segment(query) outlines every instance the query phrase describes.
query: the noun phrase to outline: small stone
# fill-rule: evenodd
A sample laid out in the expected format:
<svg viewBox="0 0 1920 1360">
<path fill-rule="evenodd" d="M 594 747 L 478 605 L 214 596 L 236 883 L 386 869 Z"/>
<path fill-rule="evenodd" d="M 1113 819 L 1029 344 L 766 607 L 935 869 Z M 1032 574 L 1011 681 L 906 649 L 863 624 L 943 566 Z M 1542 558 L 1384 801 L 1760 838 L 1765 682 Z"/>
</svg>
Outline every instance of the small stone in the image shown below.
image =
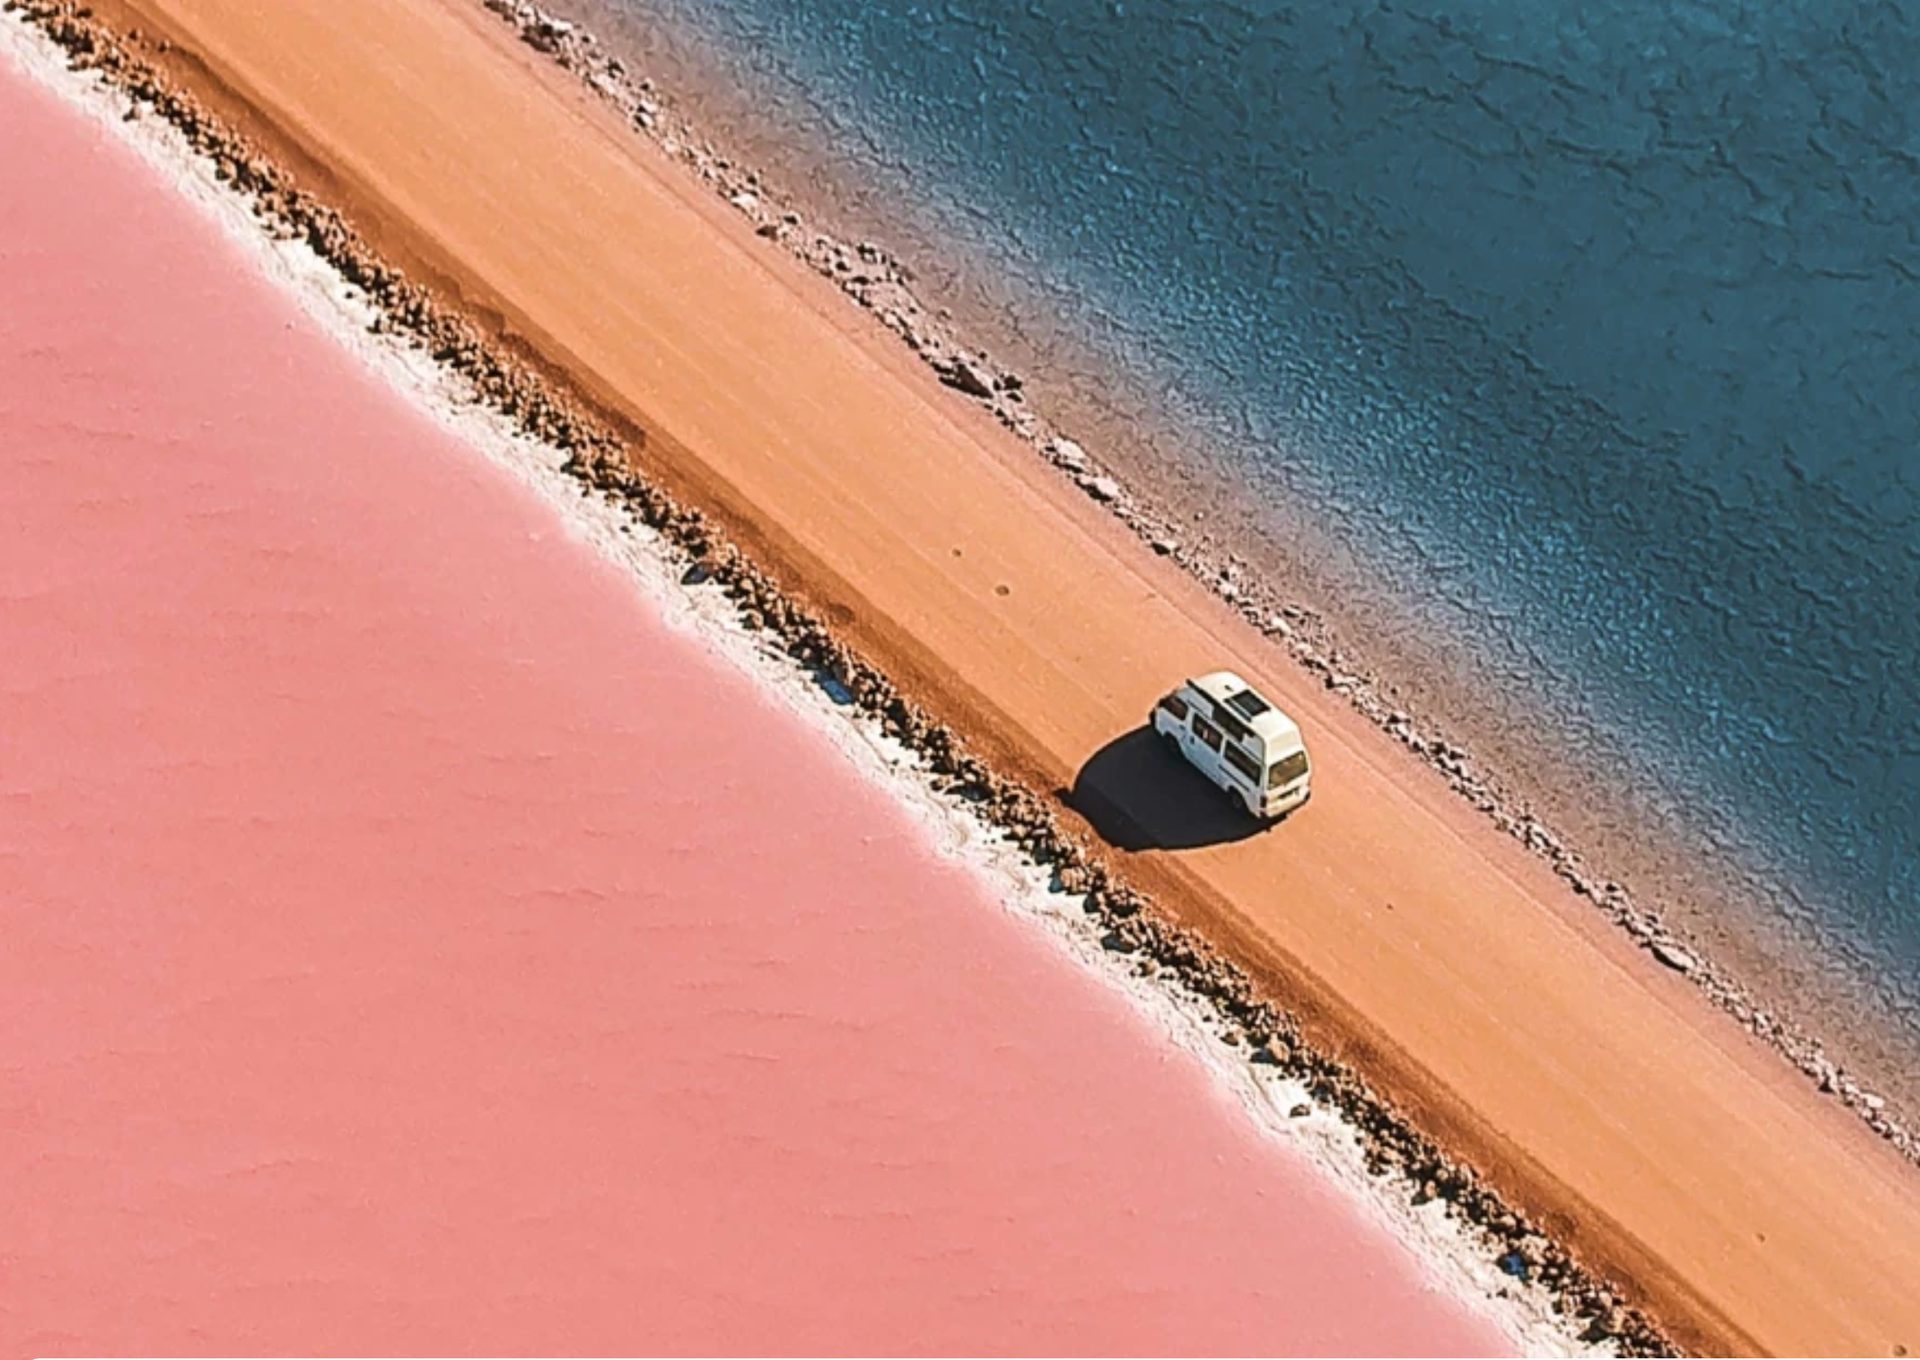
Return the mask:
<svg viewBox="0 0 1920 1360">
<path fill-rule="evenodd" d="M 1073 440 L 1058 437 L 1050 444 L 1050 451 L 1056 464 L 1072 472 L 1083 472 L 1088 466 L 1088 458 L 1083 448 Z"/>
<path fill-rule="evenodd" d="M 1151 542 L 1152 549 L 1158 554 L 1164 556 L 1170 556 L 1178 552 L 1180 546 L 1177 540 L 1163 536 L 1154 538 Z"/>
<path fill-rule="evenodd" d="M 1663 964 L 1684 974 L 1691 974 L 1697 971 L 1699 966 L 1698 961 L 1688 952 L 1667 940 L 1655 940 L 1651 947 L 1656 958 Z"/>
<path fill-rule="evenodd" d="M 970 395 L 983 398 L 992 396 L 994 391 L 991 377 L 985 369 L 965 357 L 956 357 L 939 372 L 942 380 L 951 386 Z"/>
<path fill-rule="evenodd" d="M 1294 1104 L 1289 1111 L 1290 1118 L 1304 1118 L 1311 1114 L 1311 1106 L 1304 1102 Z"/>
<path fill-rule="evenodd" d="M 541 14 L 537 16 L 527 32 L 528 41 L 539 50 L 549 53 L 555 53 L 566 38 L 574 32 L 574 26 L 570 22 Z"/>
<path fill-rule="evenodd" d="M 1110 477 L 1096 476 L 1083 479 L 1080 484 L 1095 500 L 1104 503 L 1115 503 L 1122 495 L 1122 487 Z"/>
<path fill-rule="evenodd" d="M 747 191 L 743 191 L 733 195 L 728 199 L 731 205 L 744 212 L 752 212 L 758 208 L 760 200 L 756 194 Z"/>
</svg>

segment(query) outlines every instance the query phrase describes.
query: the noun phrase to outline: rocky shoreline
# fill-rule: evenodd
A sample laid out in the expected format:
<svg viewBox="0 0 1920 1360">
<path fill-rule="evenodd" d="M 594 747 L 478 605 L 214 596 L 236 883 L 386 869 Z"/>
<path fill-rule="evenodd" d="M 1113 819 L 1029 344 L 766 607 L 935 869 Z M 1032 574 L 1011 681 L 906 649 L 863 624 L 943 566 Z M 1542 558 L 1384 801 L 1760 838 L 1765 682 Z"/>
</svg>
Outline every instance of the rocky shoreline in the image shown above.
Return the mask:
<svg viewBox="0 0 1920 1360">
<path fill-rule="evenodd" d="M 1590 866 L 1579 850 L 1530 811 L 1522 800 L 1430 723 L 1391 702 L 1377 674 L 1343 648 L 1323 618 L 1255 578 L 1238 557 L 1183 542 L 1176 524 L 1027 403 L 1023 378 L 956 334 L 943 313 L 928 308 L 914 292 L 912 272 L 874 241 L 848 242 L 808 227 L 797 203 L 768 186 L 760 172 L 727 156 L 647 78 L 607 52 L 591 32 L 526 0 L 478 0 L 520 36 L 615 107 L 631 127 L 688 168 L 767 237 L 830 281 L 905 343 L 945 384 L 979 403 L 1156 551 L 1176 562 L 1359 712 L 1441 774 L 1455 793 L 1552 867 L 1557 875 L 1662 965 L 1687 977 L 1719 1008 L 1776 1051 L 1917 1166 L 1920 1146 L 1910 1115 L 1836 1065 L 1818 1038 L 1772 1012 L 1747 986 L 1622 885 Z"/>
<path fill-rule="evenodd" d="M 289 174 L 225 126 L 141 53 L 167 49 L 114 29 L 76 0 L 0 0 L 0 10 L 21 17 L 63 49 L 73 69 L 95 72 L 130 101 L 128 118 L 150 113 L 168 122 L 274 234 L 303 240 L 375 307 L 378 328 L 430 355 L 524 433 L 564 451 L 583 492 L 619 501 L 684 555 L 691 579 L 710 579 L 727 593 L 745 626 L 770 637 L 798 664 L 831 681 L 890 735 L 918 756 L 934 788 L 994 828 L 1050 873 L 1059 891 L 1080 895 L 1112 951 L 1133 955 L 1143 972 L 1163 973 L 1214 1005 L 1231 1027 L 1227 1040 L 1288 1074 L 1350 1122 L 1364 1140 L 1370 1170 L 1398 1178 L 1416 1204 L 1440 1200 L 1451 1217 L 1474 1228 L 1503 1268 L 1546 1289 L 1574 1335 L 1632 1356 L 1673 1353 L 1673 1340 L 1614 1283 L 1601 1278 L 1496 1194 L 1472 1168 L 1449 1157 L 1351 1069 L 1310 1045 L 1298 1021 L 1199 936 L 1176 925 L 1116 870 L 1105 853 L 1063 825 L 1046 797 L 997 773 L 831 632 L 824 620 L 786 595 L 769 575 L 730 543 L 711 518 L 636 474 L 626 443 L 583 403 L 534 372 L 475 322 L 449 308 L 378 257 L 338 212 L 295 185 Z M 646 85 L 600 55 L 590 37 L 515 0 L 483 1 L 629 113 L 635 127 L 669 144 L 767 235 L 826 273 L 936 366 L 949 384 L 981 401 L 1162 551 L 1203 575 L 1216 567 L 1185 550 L 1081 449 L 1023 406 L 1018 378 L 958 345 L 912 296 L 904 272 L 877 246 L 848 246 L 801 231 L 798 214 L 774 208 L 758 179 L 681 134 Z M 1539 853 L 1576 859 L 1539 823 L 1508 813 L 1458 752 L 1385 708 L 1361 675 L 1341 669 L 1310 614 L 1269 604 L 1254 585 L 1239 586 L 1228 562 L 1217 571 L 1223 594 L 1371 717 L 1448 773 L 1459 789 Z M 1714 973 L 1603 883 L 1585 891 L 1673 966 L 1711 984 Z M 1895 1133 L 1910 1156 L 1914 1143 L 1836 1073 L 1828 1085 Z M 1771 1020 L 1755 1011 L 1749 1026 L 1768 1037 Z"/>
</svg>

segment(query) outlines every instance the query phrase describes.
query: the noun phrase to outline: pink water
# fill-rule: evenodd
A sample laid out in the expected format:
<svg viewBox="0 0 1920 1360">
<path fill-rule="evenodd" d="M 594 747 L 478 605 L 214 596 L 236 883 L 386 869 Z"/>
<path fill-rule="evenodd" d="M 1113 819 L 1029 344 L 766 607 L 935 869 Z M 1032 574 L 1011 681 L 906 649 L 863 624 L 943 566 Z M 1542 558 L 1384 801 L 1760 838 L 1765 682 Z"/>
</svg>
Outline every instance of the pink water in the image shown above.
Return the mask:
<svg viewBox="0 0 1920 1360">
<path fill-rule="evenodd" d="M 1485 1351 L 1502 1340 L 1426 1289 L 1406 1252 L 1339 1203 L 1304 1162 L 1260 1139 L 1197 1065 L 925 847 L 908 820 L 746 681 L 661 625 L 625 580 L 568 537 L 551 512 L 368 378 L 119 145 L 0 63 L 0 934 L 0 1351 L 17 1352 Z"/>
</svg>

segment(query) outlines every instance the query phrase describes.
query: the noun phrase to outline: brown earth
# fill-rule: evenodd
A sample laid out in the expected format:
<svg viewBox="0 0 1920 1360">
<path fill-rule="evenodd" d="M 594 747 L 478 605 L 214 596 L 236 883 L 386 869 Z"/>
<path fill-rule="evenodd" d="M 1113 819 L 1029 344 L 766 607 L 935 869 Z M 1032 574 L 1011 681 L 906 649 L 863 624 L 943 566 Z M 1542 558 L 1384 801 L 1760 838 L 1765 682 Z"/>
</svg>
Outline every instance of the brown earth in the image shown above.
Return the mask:
<svg viewBox="0 0 1920 1360">
<path fill-rule="evenodd" d="M 894 340 L 585 98 L 468 0 L 112 0 L 97 7 L 175 45 L 171 67 L 332 201 L 388 256 L 498 324 L 636 431 L 644 431 L 646 471 L 719 514 L 738 539 L 916 697 L 1016 773 L 1059 789 L 1128 860 L 1131 875 L 1305 1014 L 1315 1039 L 1363 1069 L 1424 1125 L 1694 1344 L 1712 1350 L 1896 1354 L 1920 1344 L 1920 1186 L 1904 1163 L 1679 981 L 1609 934 L 1552 874 L 1181 573 L 1159 561 L 975 408 L 946 391 Z M 1259 836 L 1208 804 L 1207 788 L 1133 737 L 1155 697 L 1183 675 L 1223 664 L 1253 676 L 1302 721 L 1317 760 L 1314 802 Z"/>
</svg>

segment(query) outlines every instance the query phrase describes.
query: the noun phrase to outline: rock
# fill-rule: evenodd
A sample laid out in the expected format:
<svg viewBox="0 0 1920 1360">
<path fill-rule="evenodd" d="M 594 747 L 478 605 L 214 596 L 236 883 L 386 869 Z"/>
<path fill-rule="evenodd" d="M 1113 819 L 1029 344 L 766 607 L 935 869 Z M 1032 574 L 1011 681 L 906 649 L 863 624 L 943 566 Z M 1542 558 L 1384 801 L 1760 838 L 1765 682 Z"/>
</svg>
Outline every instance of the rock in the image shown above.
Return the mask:
<svg viewBox="0 0 1920 1360">
<path fill-rule="evenodd" d="M 752 192 L 742 191 L 731 196 L 728 200 L 732 206 L 744 212 L 752 212 L 758 208 L 760 201 L 758 196 Z"/>
<path fill-rule="evenodd" d="M 1110 504 L 1117 501 L 1122 493 L 1122 487 L 1112 478 L 1101 476 L 1082 478 L 1080 485 L 1097 501 Z"/>
<path fill-rule="evenodd" d="M 1158 554 L 1164 556 L 1171 556 L 1178 552 L 1180 546 L 1178 541 L 1169 537 L 1162 536 L 1154 538 L 1151 542 L 1152 549 Z"/>
<path fill-rule="evenodd" d="M 940 376 L 946 384 L 975 397 L 992 397 L 994 390 L 992 381 L 987 370 L 965 357 L 956 357 L 940 370 Z"/>
<path fill-rule="evenodd" d="M 1699 967 L 1698 961 L 1687 951 L 1667 940 L 1655 940 L 1651 946 L 1652 952 L 1661 963 L 1684 974 L 1691 974 L 1697 971 Z"/>
<path fill-rule="evenodd" d="M 539 50 L 550 54 L 556 52 L 564 41 L 574 33 L 574 26 L 571 22 L 538 13 L 526 31 L 527 41 Z"/>
<path fill-rule="evenodd" d="M 1088 459 L 1084 449 L 1073 440 L 1062 438 L 1055 438 L 1049 447 L 1054 462 L 1061 467 L 1076 473 L 1085 471 L 1088 467 Z"/>
<path fill-rule="evenodd" d="M 1311 1106 L 1303 1101 L 1292 1106 L 1289 1111 L 1290 1118 L 1304 1118 L 1312 1113 Z"/>
</svg>

